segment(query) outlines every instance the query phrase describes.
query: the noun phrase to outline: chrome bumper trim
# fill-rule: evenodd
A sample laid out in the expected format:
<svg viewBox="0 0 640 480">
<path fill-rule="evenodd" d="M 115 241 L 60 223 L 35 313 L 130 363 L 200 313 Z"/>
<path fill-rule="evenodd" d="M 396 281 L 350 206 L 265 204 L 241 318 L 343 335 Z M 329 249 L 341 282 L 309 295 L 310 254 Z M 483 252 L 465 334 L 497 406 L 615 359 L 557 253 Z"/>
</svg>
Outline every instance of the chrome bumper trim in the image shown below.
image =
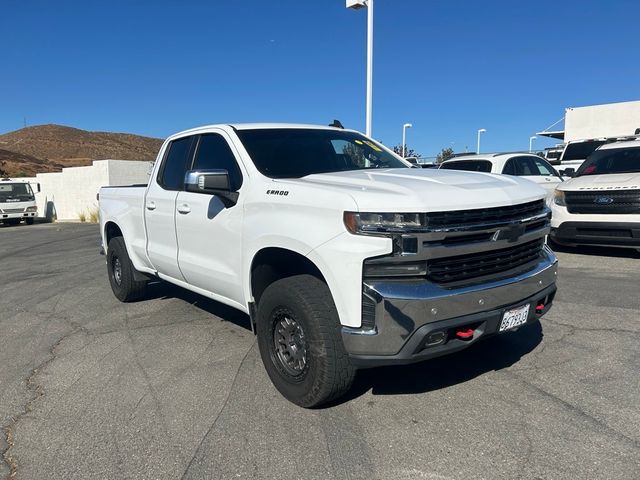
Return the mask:
<svg viewBox="0 0 640 480">
<path fill-rule="evenodd" d="M 369 280 L 364 284 L 365 292 L 376 300 L 376 330 L 366 330 L 343 327 L 342 336 L 347 352 L 354 355 L 392 355 L 398 353 L 409 337 L 419 328 L 429 323 L 497 309 L 523 300 L 555 284 L 557 273 L 557 259 L 551 250 L 545 246 L 543 250 L 543 259 L 530 271 L 510 278 L 457 288 L 447 288 L 422 280 Z"/>
</svg>

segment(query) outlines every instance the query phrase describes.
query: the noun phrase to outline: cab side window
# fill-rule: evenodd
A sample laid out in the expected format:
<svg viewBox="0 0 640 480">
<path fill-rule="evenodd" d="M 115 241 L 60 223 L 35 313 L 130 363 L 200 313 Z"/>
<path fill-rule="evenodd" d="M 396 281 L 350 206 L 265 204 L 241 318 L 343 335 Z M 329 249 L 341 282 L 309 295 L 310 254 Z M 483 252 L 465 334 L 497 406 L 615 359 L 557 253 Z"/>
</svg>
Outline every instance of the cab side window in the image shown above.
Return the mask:
<svg viewBox="0 0 640 480">
<path fill-rule="evenodd" d="M 544 176 L 556 176 L 555 170 L 548 163 L 541 159 L 535 159 L 532 161 L 534 161 L 539 171 L 539 175 Z"/>
<path fill-rule="evenodd" d="M 536 176 L 541 175 L 537 167 L 535 162 L 529 157 L 523 157 L 514 157 L 509 160 L 503 169 L 503 173 L 511 175 L 520 176 Z"/>
<path fill-rule="evenodd" d="M 192 170 L 199 170 L 222 169 L 228 172 L 231 188 L 233 191 L 237 191 L 242 185 L 242 175 L 236 159 L 227 142 L 220 134 L 201 134 L 198 145 Z"/>
<path fill-rule="evenodd" d="M 184 180 L 187 169 L 191 159 L 193 140 L 194 138 L 192 136 L 182 138 L 172 141 L 168 147 L 162 167 L 158 177 L 158 183 L 166 190 L 182 190 L 184 186 Z"/>
<path fill-rule="evenodd" d="M 516 175 L 515 160 L 516 159 L 512 158 L 507 161 L 507 162 L 504 168 L 503 169 L 502 173 L 508 175 Z"/>
</svg>

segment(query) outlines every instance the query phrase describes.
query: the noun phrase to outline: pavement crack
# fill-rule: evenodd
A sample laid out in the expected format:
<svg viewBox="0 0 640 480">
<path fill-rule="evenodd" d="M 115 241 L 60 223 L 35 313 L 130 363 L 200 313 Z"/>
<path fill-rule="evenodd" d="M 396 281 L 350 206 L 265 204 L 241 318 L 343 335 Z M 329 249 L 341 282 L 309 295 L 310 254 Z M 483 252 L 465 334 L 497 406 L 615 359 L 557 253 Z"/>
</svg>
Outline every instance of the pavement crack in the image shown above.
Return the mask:
<svg viewBox="0 0 640 480">
<path fill-rule="evenodd" d="M 519 380 L 524 384 L 538 393 L 550 399 L 555 403 L 568 410 L 575 415 L 598 429 L 603 430 L 624 443 L 630 444 L 636 448 L 640 448 L 640 441 L 628 436 L 588 413 L 577 406 L 572 404 L 553 393 L 546 390 L 536 385 L 522 377 L 516 373 L 507 371 L 507 374 Z"/>
<path fill-rule="evenodd" d="M 635 334 L 640 333 L 636 330 L 634 330 L 612 327 L 608 328 L 600 327 L 589 327 L 572 325 L 567 323 L 560 322 L 554 319 L 552 320 L 553 324 L 562 326 L 572 329 L 568 334 L 573 334 L 580 331 L 593 332 L 605 332 L 610 333 L 631 334 Z"/>
<path fill-rule="evenodd" d="M 216 426 L 222 414 L 225 410 L 233 392 L 241 370 L 247 359 L 255 344 L 255 340 L 247 350 L 245 354 L 240 362 L 236 371 L 224 402 L 211 425 L 200 441 L 181 477 L 181 480 L 185 479 L 194 461 L 201 449 L 204 443 Z"/>
<path fill-rule="evenodd" d="M 71 330 L 59 338 L 50 348 L 47 359 L 31 370 L 31 371 L 24 381 L 30 395 L 21 412 L 11 418 L 10 422 L 2 427 L 6 440 L 6 448 L 1 453 L 2 459 L 9 469 L 7 480 L 14 478 L 18 470 L 18 459 L 10 453 L 15 444 L 15 433 L 16 427 L 21 420 L 33 411 L 35 402 L 44 396 L 45 392 L 43 386 L 36 382 L 36 377 L 38 373 L 44 369 L 55 360 L 57 355 L 56 350 L 64 340 L 74 335 L 80 331 L 81 327 L 77 324 L 72 326 Z"/>
</svg>

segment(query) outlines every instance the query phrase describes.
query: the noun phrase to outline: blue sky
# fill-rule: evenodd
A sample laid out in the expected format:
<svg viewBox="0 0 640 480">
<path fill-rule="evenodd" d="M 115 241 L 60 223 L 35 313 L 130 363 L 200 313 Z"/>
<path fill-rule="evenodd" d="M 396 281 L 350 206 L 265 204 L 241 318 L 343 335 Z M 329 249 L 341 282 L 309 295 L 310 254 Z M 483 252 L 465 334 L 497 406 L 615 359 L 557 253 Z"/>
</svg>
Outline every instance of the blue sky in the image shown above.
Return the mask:
<svg viewBox="0 0 640 480">
<path fill-rule="evenodd" d="M 2 0 L 0 23 L 0 133 L 22 127 L 24 116 L 28 124 L 58 123 L 90 130 L 120 131 L 160 137 L 197 125 L 225 122 L 282 121 L 326 124 L 337 117 L 348 127 L 364 130 L 366 11 L 347 11 L 344 0 L 204 0 L 68 1 Z M 402 123 L 414 123 L 406 142 L 427 157 L 450 145 L 457 151 L 474 150 L 477 128 L 488 129 L 481 142 L 485 151 L 527 149 L 529 136 L 563 117 L 565 107 L 640 99 L 640 64 L 638 60 L 640 1 L 549 1 L 375 0 L 373 136 L 388 145 L 400 144 Z M 554 141 L 538 139 L 536 147 L 551 146 Z"/>
</svg>

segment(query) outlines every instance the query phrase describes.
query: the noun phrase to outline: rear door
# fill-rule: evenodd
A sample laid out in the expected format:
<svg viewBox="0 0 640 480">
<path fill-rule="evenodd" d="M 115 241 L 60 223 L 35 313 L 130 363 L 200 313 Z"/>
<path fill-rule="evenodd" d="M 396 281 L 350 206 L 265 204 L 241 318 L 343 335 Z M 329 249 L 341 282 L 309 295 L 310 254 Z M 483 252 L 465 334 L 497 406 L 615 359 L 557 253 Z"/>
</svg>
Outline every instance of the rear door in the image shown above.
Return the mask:
<svg viewBox="0 0 640 480">
<path fill-rule="evenodd" d="M 532 157 L 533 161 L 535 164 L 539 174 L 536 178 L 536 183 L 540 184 L 544 188 L 550 191 L 554 191 L 555 189 L 563 180 L 553 167 L 545 160 L 541 158 Z"/>
<path fill-rule="evenodd" d="M 507 161 L 501 173 L 509 175 L 521 176 L 538 184 L 547 190 L 553 191 L 562 180 L 552 167 L 546 161 L 539 157 L 533 155 L 513 157 Z"/>
<path fill-rule="evenodd" d="M 188 283 L 240 304 L 245 304 L 241 280 L 242 260 L 242 222 L 243 218 L 242 197 L 243 174 L 237 153 L 225 132 L 219 131 L 199 135 L 192 170 L 201 170 L 222 169 L 228 172 L 232 190 L 241 192 L 239 202 L 231 207 L 225 207 L 220 198 L 211 194 L 181 191 L 177 197 L 176 209 L 177 213 L 176 221 L 179 267 Z"/>
<path fill-rule="evenodd" d="M 178 266 L 178 248 L 175 225 L 176 211 L 176 201 L 179 191 L 183 189 L 185 174 L 192 158 L 195 136 L 188 136 L 171 141 L 167 148 L 161 165 L 155 178 L 150 179 L 150 184 L 144 199 L 145 224 L 147 235 L 147 254 L 151 263 L 158 272 L 178 280 L 185 281 L 184 277 Z"/>
</svg>

